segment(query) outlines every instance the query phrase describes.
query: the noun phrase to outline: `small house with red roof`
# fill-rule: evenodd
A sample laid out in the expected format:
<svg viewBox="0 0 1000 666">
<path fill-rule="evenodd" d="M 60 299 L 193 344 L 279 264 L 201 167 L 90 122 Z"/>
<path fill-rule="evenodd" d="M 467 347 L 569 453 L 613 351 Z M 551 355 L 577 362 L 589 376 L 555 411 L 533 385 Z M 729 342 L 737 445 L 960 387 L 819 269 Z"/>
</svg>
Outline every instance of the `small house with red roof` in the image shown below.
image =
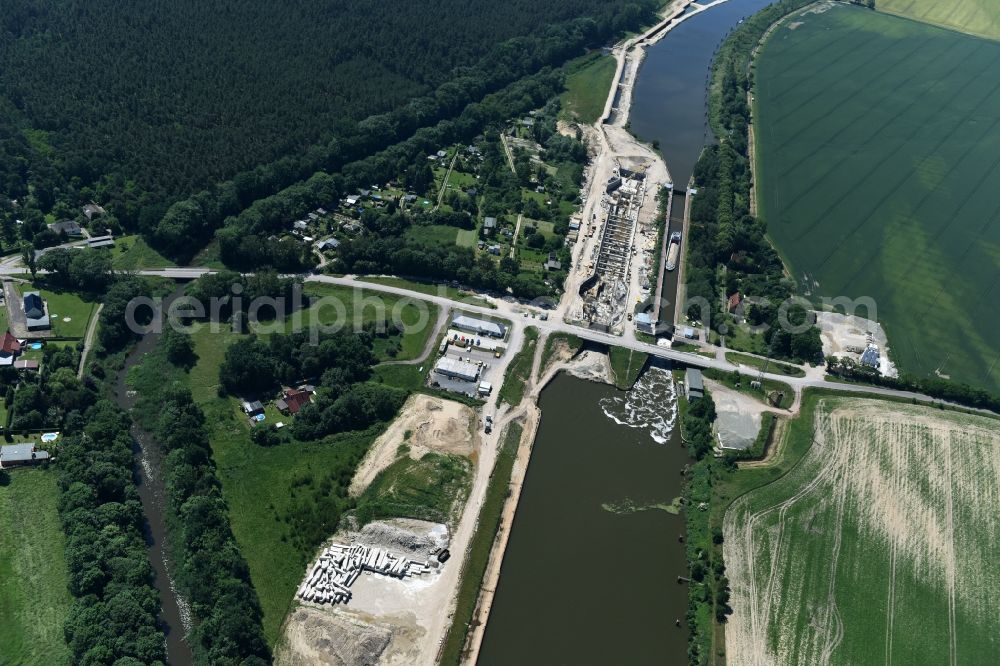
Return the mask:
<svg viewBox="0 0 1000 666">
<path fill-rule="evenodd" d="M 283 398 L 276 401 L 275 405 L 280 412 L 294 415 L 298 413 L 304 406 L 312 401 L 313 392 L 309 390 L 299 389 L 285 389 Z"/>
<path fill-rule="evenodd" d="M 10 366 L 14 364 L 15 357 L 20 353 L 22 348 L 20 343 L 8 330 L 0 340 L 0 366 Z"/>
</svg>

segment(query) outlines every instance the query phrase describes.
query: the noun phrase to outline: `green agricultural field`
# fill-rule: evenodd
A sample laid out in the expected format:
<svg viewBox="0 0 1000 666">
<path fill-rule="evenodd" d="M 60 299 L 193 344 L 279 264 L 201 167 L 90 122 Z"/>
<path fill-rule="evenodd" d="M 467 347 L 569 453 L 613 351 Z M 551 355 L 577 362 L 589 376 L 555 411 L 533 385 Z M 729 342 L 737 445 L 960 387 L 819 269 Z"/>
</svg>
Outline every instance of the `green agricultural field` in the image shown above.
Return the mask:
<svg viewBox="0 0 1000 666">
<path fill-rule="evenodd" d="M 878 10 L 938 25 L 955 30 L 994 39 L 1000 39 L 1000 13 L 995 0 L 876 0 L 876 6 Z"/>
<path fill-rule="evenodd" d="M 778 26 L 762 49 L 756 64 L 755 109 L 760 213 L 777 248 L 798 280 L 814 296 L 872 297 L 896 359 L 903 371 L 924 375 L 935 373 L 1000 393 L 1000 311 L 992 305 L 1000 293 L 1000 204 L 995 187 L 1000 171 L 1000 44 L 866 9 L 836 4 L 822 13 L 803 13 Z"/>
<path fill-rule="evenodd" d="M 567 117 L 586 124 L 594 123 L 603 112 L 616 69 L 616 60 L 609 55 L 593 54 L 581 58 L 578 62 L 570 64 L 567 68 L 569 72 L 565 84 L 566 90 L 562 96 L 564 111 Z"/>
<path fill-rule="evenodd" d="M 10 470 L 8 480 L 0 485 L 0 647 L 0 664 L 35 664 L 42 665 L 68 663 L 69 655 L 63 634 L 63 626 L 72 600 L 67 587 L 68 582 L 64 551 L 65 543 L 57 508 L 58 494 L 55 471 L 38 469 Z"/>
<path fill-rule="evenodd" d="M 1000 497 L 1000 434 L 997 420 L 900 403 L 853 398 L 820 398 L 794 435 L 809 447 L 803 458 L 783 476 L 736 499 L 724 517 L 724 546 L 733 612 L 726 626 L 726 655 L 729 663 L 888 664 L 992 663 L 1000 650 L 1000 619 L 991 604 L 1000 587 L 995 555 L 1000 532 L 1000 517 L 995 510 Z"/>
</svg>

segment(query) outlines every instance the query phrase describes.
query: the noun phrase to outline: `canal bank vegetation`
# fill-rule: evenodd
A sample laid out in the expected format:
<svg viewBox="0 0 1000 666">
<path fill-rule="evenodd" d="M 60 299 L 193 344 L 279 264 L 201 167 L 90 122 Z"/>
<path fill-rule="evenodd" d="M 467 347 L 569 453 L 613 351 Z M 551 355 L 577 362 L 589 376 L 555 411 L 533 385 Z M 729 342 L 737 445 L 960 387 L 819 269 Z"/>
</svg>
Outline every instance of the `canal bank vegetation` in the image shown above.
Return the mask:
<svg viewBox="0 0 1000 666">
<path fill-rule="evenodd" d="M 681 436 L 695 462 L 687 468 L 683 497 L 684 501 L 686 530 L 685 549 L 689 573 L 688 590 L 689 600 L 686 621 L 689 632 L 688 657 L 691 664 L 709 664 L 712 660 L 714 635 L 716 623 L 723 623 L 732 609 L 728 606 L 729 588 L 723 561 L 721 530 L 714 526 L 711 515 L 713 477 L 721 463 L 711 454 L 714 444 L 713 425 L 716 415 L 714 401 L 707 390 L 702 398 L 690 401 L 683 395 L 678 396 Z"/>
<path fill-rule="evenodd" d="M 518 422 L 511 422 L 504 433 L 502 441 L 477 521 L 477 526 L 462 569 L 454 614 L 442 648 L 439 663 L 445 666 L 458 666 L 466 655 L 464 648 L 473 622 L 483 581 L 500 524 L 504 507 L 510 494 L 510 483 L 513 467 L 524 427 Z"/>
<path fill-rule="evenodd" d="M 525 329 L 523 345 L 511 361 L 499 393 L 499 400 L 513 406 L 519 405 L 523 398 L 527 384 L 531 378 L 531 374 L 536 345 L 539 333 L 536 327 L 530 326 Z"/>
<path fill-rule="evenodd" d="M 621 390 L 628 390 L 632 388 L 645 366 L 648 359 L 649 354 L 619 347 L 610 347 L 609 352 L 609 358 L 610 366 L 614 376 L 614 385 Z"/>
<path fill-rule="evenodd" d="M 0 643 L 3 647 L 3 662 L 14 664 L 58 664 L 68 662 L 69 655 L 64 634 L 64 627 L 73 598 L 69 595 L 65 540 L 59 517 L 58 506 L 60 494 L 57 482 L 57 473 L 51 466 L 46 469 L 0 470 L 0 560 L 0 616 Z"/>
<path fill-rule="evenodd" d="M 774 21 L 812 0 L 783 0 L 762 10 L 736 27 L 720 49 L 714 62 L 709 98 L 710 117 L 715 134 L 723 139 L 718 145 L 706 147 L 695 166 L 693 178 L 699 190 L 691 204 L 691 221 L 687 255 L 687 295 L 689 300 L 699 297 L 711 305 L 708 313 L 695 303 L 685 313 L 692 321 L 711 321 L 712 327 L 723 334 L 733 327 L 742 327 L 741 335 L 731 336 L 735 344 L 748 340 L 747 352 L 763 347 L 771 356 L 817 363 L 822 357 L 822 346 L 817 326 L 804 326 L 802 332 L 790 333 L 778 324 L 778 306 L 794 294 L 794 282 L 786 278 L 781 259 L 766 237 L 766 224 L 751 214 L 752 174 L 749 153 L 750 108 L 747 99 L 751 84 L 749 62 L 750 52 Z M 787 318 L 794 325 L 807 324 L 810 316 L 802 305 L 792 305 Z M 746 325 L 765 326 L 767 332 L 750 335 Z"/>
<path fill-rule="evenodd" d="M 576 335 L 565 333 L 553 333 L 547 336 L 541 359 L 539 373 L 542 378 L 554 364 L 560 360 L 570 360 L 583 348 L 583 340 Z"/>
</svg>

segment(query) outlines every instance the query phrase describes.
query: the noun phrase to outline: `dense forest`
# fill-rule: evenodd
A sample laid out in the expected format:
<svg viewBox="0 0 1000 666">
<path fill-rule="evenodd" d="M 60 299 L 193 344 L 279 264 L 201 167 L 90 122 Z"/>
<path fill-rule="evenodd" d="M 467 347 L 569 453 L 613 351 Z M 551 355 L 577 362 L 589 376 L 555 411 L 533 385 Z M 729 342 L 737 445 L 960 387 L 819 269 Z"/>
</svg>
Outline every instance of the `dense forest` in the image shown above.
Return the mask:
<svg viewBox="0 0 1000 666">
<path fill-rule="evenodd" d="M 225 216 L 322 168 L 332 170 L 387 146 L 546 65 L 558 65 L 588 45 L 598 45 L 617 33 L 649 19 L 655 4 L 649 0 L 616 1 L 570 0 L 537 4 L 523 0 L 418 3 L 311 0 L 277 3 L 255 0 L 210 3 L 156 0 L 137 4 L 114 0 L 9 0 L 0 19 L 0 193 L 48 213 L 57 200 L 76 205 L 92 198 L 103 202 L 125 225 L 155 225 L 170 202 L 235 176 Z M 359 122 L 379 113 L 378 120 Z"/>
</svg>

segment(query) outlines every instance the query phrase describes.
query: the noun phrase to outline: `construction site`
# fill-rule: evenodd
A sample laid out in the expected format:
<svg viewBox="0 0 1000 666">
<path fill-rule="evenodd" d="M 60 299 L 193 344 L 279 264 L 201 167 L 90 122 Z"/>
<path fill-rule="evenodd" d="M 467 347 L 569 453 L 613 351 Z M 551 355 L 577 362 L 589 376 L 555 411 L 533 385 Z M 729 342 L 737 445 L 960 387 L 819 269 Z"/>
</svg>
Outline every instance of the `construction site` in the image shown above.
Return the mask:
<svg viewBox="0 0 1000 666">
<path fill-rule="evenodd" d="M 619 333 L 623 330 L 630 303 L 629 297 L 632 285 L 630 274 L 632 259 L 637 255 L 636 234 L 640 216 L 647 194 L 647 180 L 644 166 L 632 170 L 619 164 L 607 182 L 601 205 L 603 223 L 592 225 L 590 235 L 597 235 L 600 241 L 592 245 L 585 266 L 588 276 L 581 285 L 579 293 L 582 300 L 582 320 L 592 328 Z"/>
</svg>

